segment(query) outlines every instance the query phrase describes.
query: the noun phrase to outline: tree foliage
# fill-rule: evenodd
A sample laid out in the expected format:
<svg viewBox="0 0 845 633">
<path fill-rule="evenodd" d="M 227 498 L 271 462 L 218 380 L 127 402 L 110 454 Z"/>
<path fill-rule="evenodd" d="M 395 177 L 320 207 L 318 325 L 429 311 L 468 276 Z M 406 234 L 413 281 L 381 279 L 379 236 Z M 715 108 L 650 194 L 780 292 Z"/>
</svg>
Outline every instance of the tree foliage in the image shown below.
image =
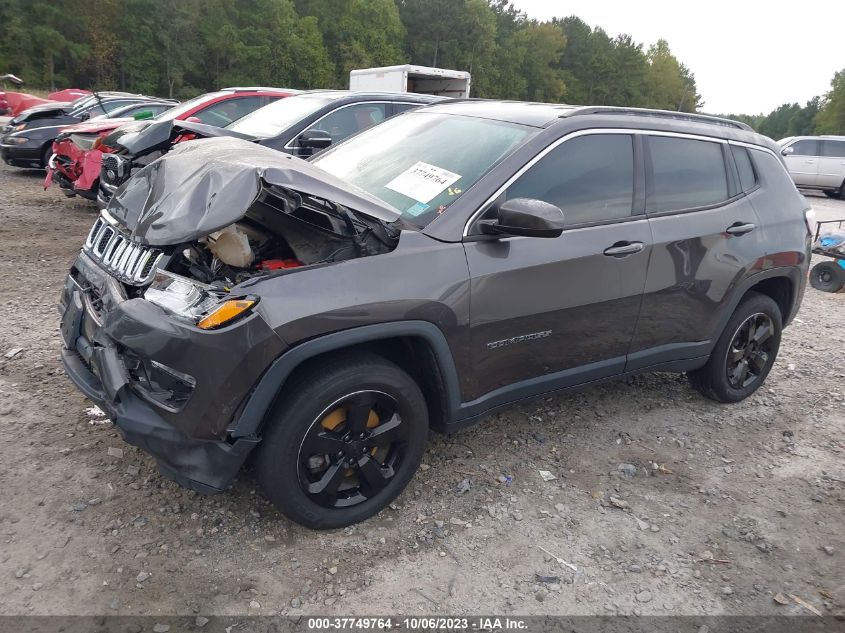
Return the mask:
<svg viewBox="0 0 845 633">
<path fill-rule="evenodd" d="M 731 118 L 745 122 L 757 131 L 776 140 L 792 136 L 815 135 L 824 134 L 845 135 L 845 69 L 835 73 L 831 83 L 831 90 L 823 96 L 812 97 L 803 107 L 797 103 L 785 103 L 766 115 L 725 115 Z"/>
<path fill-rule="evenodd" d="M 69 86 L 126 90 L 180 98 L 231 85 L 273 85 L 301 88 L 346 87 L 351 69 L 407 63 L 471 71 L 473 96 L 587 104 L 652 107 L 691 111 L 701 106 L 693 74 L 674 56 L 664 40 L 645 50 L 627 34 L 612 38 L 600 28 L 592 28 L 575 16 L 543 22 L 529 19 L 507 0 L 87 0 L 81 4 L 48 0 L 1 0 L 0 5 L 0 71 L 18 73 L 31 86 L 46 88 Z"/>
</svg>

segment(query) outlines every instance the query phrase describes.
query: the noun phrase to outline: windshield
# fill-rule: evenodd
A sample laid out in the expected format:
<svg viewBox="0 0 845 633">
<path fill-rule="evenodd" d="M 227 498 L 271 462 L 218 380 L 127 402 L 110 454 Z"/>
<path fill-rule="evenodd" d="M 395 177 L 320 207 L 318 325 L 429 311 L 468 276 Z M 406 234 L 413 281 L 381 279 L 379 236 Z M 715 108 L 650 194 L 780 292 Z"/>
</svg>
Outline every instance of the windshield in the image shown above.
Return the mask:
<svg viewBox="0 0 845 633">
<path fill-rule="evenodd" d="M 492 167 L 525 140 L 536 129 L 526 126 L 493 120 L 446 114 L 417 112 L 401 115 L 359 134 L 312 161 L 322 169 L 357 186 L 396 208 L 406 220 L 421 228 L 425 226 L 441 214 Z"/>
<path fill-rule="evenodd" d="M 261 108 L 226 126 L 230 130 L 258 138 L 268 138 L 275 137 L 317 110 L 337 99 L 337 96 L 322 94 L 311 94 L 294 96 L 279 100 Z"/>
</svg>

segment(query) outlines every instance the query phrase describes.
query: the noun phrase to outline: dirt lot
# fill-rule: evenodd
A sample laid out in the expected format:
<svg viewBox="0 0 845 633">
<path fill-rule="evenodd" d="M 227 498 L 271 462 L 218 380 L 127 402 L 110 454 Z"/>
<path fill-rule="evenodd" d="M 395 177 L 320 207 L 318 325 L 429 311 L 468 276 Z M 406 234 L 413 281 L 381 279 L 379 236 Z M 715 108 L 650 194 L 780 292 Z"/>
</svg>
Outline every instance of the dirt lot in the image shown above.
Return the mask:
<svg viewBox="0 0 845 633">
<path fill-rule="evenodd" d="M 808 614 L 790 598 L 785 606 L 772 599 L 779 593 L 795 595 L 822 613 L 843 613 L 845 597 L 845 296 L 808 291 L 798 320 L 785 333 L 780 358 L 764 389 L 741 405 L 722 406 L 701 398 L 676 374 L 651 375 L 552 398 L 501 413 L 454 437 L 432 436 L 422 471 L 390 510 L 364 524 L 332 533 L 315 533 L 286 522 L 262 497 L 250 472 L 244 473 L 230 492 L 216 497 L 195 496 L 159 476 L 150 457 L 123 443 L 110 424 L 86 411 L 90 405 L 66 380 L 57 360 L 59 344 L 55 303 L 67 267 L 96 215 L 93 206 L 41 188 L 43 173 L 1 167 L 0 176 L 0 386 L 0 614 L 371 614 L 375 613 L 662 614 Z M 820 216 L 845 218 L 845 203 L 812 197 Z M 548 470 L 558 478 L 544 483 L 538 470 Z"/>
</svg>

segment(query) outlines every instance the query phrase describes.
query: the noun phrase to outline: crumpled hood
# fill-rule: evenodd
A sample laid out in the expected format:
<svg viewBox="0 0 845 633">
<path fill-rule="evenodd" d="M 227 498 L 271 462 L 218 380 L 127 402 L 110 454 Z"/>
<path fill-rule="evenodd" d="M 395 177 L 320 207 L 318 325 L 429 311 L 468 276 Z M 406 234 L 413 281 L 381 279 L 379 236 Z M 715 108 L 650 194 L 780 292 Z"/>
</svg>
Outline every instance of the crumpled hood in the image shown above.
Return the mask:
<svg viewBox="0 0 845 633">
<path fill-rule="evenodd" d="M 185 121 L 177 120 L 148 121 L 135 124 L 123 125 L 105 139 L 106 144 L 119 150 L 121 154 L 132 156 L 137 158 L 151 152 L 160 149 L 164 150 L 170 146 L 175 133 L 188 132 L 207 138 L 221 136 L 250 139 L 248 136 L 215 126 L 199 123 Z"/>
<path fill-rule="evenodd" d="M 101 120 L 93 120 L 75 124 L 71 126 L 67 127 L 62 130 L 63 133 L 74 133 L 87 134 L 100 133 L 114 129 L 126 123 L 132 122 L 135 119 L 129 118 L 118 118 L 110 119 L 106 118 Z"/>
<path fill-rule="evenodd" d="M 140 170 L 115 192 L 106 211 L 127 228 L 135 239 L 143 243 L 163 246 L 192 241 L 240 220 L 265 187 L 274 185 L 328 200 L 386 222 L 394 222 L 400 218 L 399 212 L 380 200 L 302 159 L 236 138 L 224 137 L 191 141 L 178 145 L 166 155 Z"/>
</svg>

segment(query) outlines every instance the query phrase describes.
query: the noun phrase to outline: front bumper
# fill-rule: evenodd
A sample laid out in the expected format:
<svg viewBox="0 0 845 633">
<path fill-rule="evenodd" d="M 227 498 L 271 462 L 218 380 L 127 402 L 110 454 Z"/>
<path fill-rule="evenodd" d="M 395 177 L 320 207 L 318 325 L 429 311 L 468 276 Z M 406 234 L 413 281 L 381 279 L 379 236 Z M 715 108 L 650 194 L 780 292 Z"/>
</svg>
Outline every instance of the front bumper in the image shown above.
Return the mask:
<svg viewBox="0 0 845 633">
<path fill-rule="evenodd" d="M 0 138 L 0 157 L 8 165 L 19 167 L 30 167 L 41 168 L 41 146 L 31 142 L 21 145 L 15 145 L 6 143 Z"/>
<path fill-rule="evenodd" d="M 67 278 L 60 302 L 63 365 L 68 376 L 80 391 L 99 406 L 116 424 L 127 442 L 144 450 L 154 457 L 162 474 L 188 488 L 204 493 L 220 492 L 229 484 L 259 441 L 258 437 L 229 438 L 228 428 L 252 386 L 269 363 L 268 357 L 277 355 L 285 348 L 279 339 L 256 314 L 233 327 L 208 332 L 177 322 L 155 306 L 141 299 L 121 299 L 114 296 L 121 286 L 81 252 Z M 158 362 L 195 377 L 196 386 L 186 403 L 178 409 L 166 407 L 149 398 L 127 368 L 139 358 Z M 96 292 L 104 306 L 104 316 L 92 314 L 86 293 Z"/>
</svg>

